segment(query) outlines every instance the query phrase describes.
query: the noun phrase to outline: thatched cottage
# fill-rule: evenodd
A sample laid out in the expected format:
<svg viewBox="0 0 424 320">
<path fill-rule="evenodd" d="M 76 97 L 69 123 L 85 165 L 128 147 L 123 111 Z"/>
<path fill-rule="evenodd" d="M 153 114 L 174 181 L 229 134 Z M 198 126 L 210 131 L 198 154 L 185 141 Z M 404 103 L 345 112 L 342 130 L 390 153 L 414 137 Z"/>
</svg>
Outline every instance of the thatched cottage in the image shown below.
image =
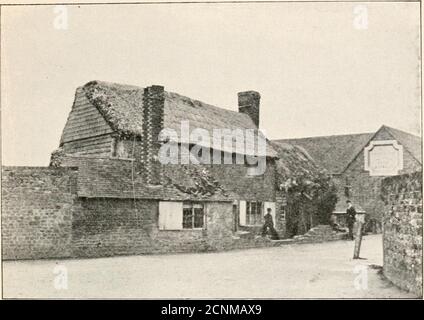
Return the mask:
<svg viewBox="0 0 424 320">
<path fill-rule="evenodd" d="M 161 86 L 141 87 L 94 81 L 76 89 L 74 102 L 61 137 L 59 148 L 52 153 L 50 167 L 3 167 L 3 257 L 7 259 L 32 258 L 98 256 L 168 252 L 206 251 L 267 244 L 270 240 L 257 237 L 267 208 L 271 208 L 276 228 L 281 237 L 285 237 L 287 200 L 281 186 L 293 169 L 304 168 L 308 173 L 316 170 L 315 163 L 297 148 L 279 146 L 277 151 L 259 130 L 260 94 L 252 91 L 238 93 L 239 112 L 230 111 L 166 91 Z M 230 129 L 233 135 L 229 145 L 224 134 L 210 150 L 211 158 L 226 161 L 194 164 L 173 163 L 163 164 L 158 157 L 162 146 L 166 143 L 175 147 L 180 158 L 186 150 L 196 159 L 202 159 L 206 149 L 203 140 L 193 142 L 184 135 L 180 125 L 189 122 L 190 129 L 199 128 L 213 136 L 214 129 Z M 246 160 L 253 158 L 266 164 L 261 174 L 255 173 L 255 164 Z M 178 134 L 162 137 L 163 129 L 171 129 Z M 261 152 L 258 140 L 262 137 L 265 142 L 265 153 Z M 246 149 L 234 149 L 234 145 L 241 141 Z M 279 153 L 288 159 L 287 163 L 279 161 Z M 238 130 L 251 131 L 251 136 L 242 134 Z"/>
</svg>

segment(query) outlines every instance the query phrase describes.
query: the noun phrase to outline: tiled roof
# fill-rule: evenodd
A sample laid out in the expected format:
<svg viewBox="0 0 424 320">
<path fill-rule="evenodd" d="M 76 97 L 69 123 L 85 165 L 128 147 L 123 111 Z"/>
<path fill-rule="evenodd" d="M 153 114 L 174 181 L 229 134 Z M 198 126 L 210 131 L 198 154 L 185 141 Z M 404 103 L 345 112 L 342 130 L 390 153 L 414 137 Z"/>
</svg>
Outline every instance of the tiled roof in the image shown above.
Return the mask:
<svg viewBox="0 0 424 320">
<path fill-rule="evenodd" d="M 314 137 L 293 139 L 274 140 L 276 141 L 274 142 L 291 144 L 303 149 L 309 154 L 320 167 L 324 168 L 331 173 L 340 173 L 367 144 L 374 134 L 372 133 L 365 133 L 363 134 L 341 135 Z"/>
<path fill-rule="evenodd" d="M 355 158 L 378 132 L 385 130 L 396 140 L 403 145 L 406 150 L 411 153 L 416 160 L 422 163 L 421 148 L 421 138 L 406 132 L 386 126 L 382 126 L 376 133 L 369 133 L 342 135 L 312 137 L 293 139 L 287 139 L 275 140 L 272 142 L 288 143 L 304 149 L 314 160 L 320 167 L 324 168 L 333 174 L 341 173 Z"/>
<path fill-rule="evenodd" d="M 217 107 L 174 93 L 165 91 L 164 116 L 164 128 L 174 129 L 178 135 L 178 143 L 189 143 L 184 138 L 179 135 L 182 121 L 189 121 L 190 132 L 196 128 L 204 129 L 208 131 L 212 141 L 213 129 L 228 129 L 232 130 L 239 129 L 243 130 L 248 129 L 254 130 L 254 141 L 247 140 L 243 131 L 237 132 L 236 137 L 233 141 L 240 139 L 251 146 L 255 142 L 254 148 L 256 148 L 257 136 L 262 134 L 257 128 L 249 116 L 245 114 Z M 88 99 L 100 112 L 113 129 L 128 135 L 134 135 L 141 136 L 142 132 L 143 114 L 143 96 L 144 88 L 135 86 L 126 85 L 97 81 L 91 81 L 82 87 L 82 90 Z M 224 137 L 221 140 L 221 147 L 216 148 L 225 151 L 234 152 L 234 145 L 228 147 L 223 143 Z M 267 145 L 266 156 L 275 157 L 276 153 L 268 142 Z"/>
<path fill-rule="evenodd" d="M 147 185 L 137 173 L 137 168 L 133 161 L 129 159 L 100 158 L 96 157 L 69 155 L 62 155 L 55 164 L 58 166 L 69 166 L 78 167 L 77 192 L 78 196 L 89 198 L 153 199 L 172 200 L 195 200 L 218 201 L 230 201 L 232 197 L 210 174 L 206 168 L 200 168 L 200 166 L 179 166 L 177 171 L 171 166 L 163 166 L 164 183 L 160 185 L 156 186 Z"/>
<path fill-rule="evenodd" d="M 420 137 L 411 134 L 403 131 L 386 126 L 384 126 L 395 139 L 403 145 L 406 150 L 410 152 L 415 159 L 421 163 L 422 163 L 422 141 Z"/>
</svg>

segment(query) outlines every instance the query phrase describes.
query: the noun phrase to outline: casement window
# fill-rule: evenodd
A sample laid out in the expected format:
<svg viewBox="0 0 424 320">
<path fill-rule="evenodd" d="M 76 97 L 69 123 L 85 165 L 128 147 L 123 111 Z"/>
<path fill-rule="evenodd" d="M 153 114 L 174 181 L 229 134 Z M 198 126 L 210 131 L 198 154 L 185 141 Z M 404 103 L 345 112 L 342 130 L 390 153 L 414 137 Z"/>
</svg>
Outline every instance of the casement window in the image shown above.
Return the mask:
<svg viewBox="0 0 424 320">
<path fill-rule="evenodd" d="M 263 218 L 262 220 L 263 214 L 263 203 L 261 202 L 247 202 L 246 207 L 246 221 L 247 225 L 259 225 L 263 223 Z"/>
<path fill-rule="evenodd" d="M 159 204 L 159 217 L 158 222 L 159 230 L 172 230 L 195 229 L 200 229 L 204 227 L 205 214 L 204 213 L 204 205 L 199 203 L 184 202 L 164 201 L 160 201 Z"/>
<path fill-rule="evenodd" d="M 271 208 L 274 224 L 275 222 L 275 202 L 248 201 L 240 201 L 239 208 L 239 222 L 241 226 L 246 226 L 263 225 L 264 221 L 263 217 L 266 212 L 267 208 Z"/>
<path fill-rule="evenodd" d="M 263 202 L 257 201 L 240 201 L 240 225 L 259 225 L 263 223 Z"/>
<path fill-rule="evenodd" d="M 183 229 L 196 229 L 203 228 L 204 226 L 204 208 L 203 204 L 195 203 L 184 203 L 183 206 L 183 221 L 182 223 Z"/>
</svg>

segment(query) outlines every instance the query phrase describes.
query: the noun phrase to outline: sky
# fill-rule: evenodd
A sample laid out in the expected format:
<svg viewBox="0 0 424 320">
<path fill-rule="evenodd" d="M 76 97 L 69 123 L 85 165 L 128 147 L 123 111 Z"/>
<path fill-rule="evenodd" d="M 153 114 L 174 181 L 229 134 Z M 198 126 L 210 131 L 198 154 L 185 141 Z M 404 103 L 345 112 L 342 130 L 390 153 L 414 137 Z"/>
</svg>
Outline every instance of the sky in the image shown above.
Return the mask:
<svg viewBox="0 0 424 320">
<path fill-rule="evenodd" d="M 93 79 L 142 86 L 156 84 L 165 86 L 165 90 L 179 93 L 229 110 L 237 110 L 237 91 L 255 90 L 261 93 L 260 126 L 271 139 L 368 132 L 374 132 L 383 124 L 419 135 L 421 114 L 420 97 L 420 72 L 419 3 L 281 3 L 163 4 L 66 6 L 67 25 L 63 29 L 63 10 L 54 6 L 14 6 L 1 8 L 1 113 L 2 165 L 48 166 L 51 152 L 59 146 L 60 136 L 72 106 L 76 88 Z"/>
</svg>

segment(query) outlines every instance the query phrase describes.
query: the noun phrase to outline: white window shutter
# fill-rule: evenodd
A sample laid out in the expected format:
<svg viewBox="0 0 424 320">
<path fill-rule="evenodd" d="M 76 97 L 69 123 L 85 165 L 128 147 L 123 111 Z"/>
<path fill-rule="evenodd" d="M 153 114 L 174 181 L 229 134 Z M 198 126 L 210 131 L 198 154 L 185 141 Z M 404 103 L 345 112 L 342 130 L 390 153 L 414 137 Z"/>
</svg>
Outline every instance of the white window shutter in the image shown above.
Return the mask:
<svg viewBox="0 0 424 320">
<path fill-rule="evenodd" d="M 159 227 L 159 230 L 178 230 L 182 229 L 183 213 L 183 202 L 161 201 L 159 203 L 159 219 L 158 223 Z"/>
<path fill-rule="evenodd" d="M 276 221 L 276 213 L 275 206 L 275 202 L 265 202 L 264 205 L 264 216 L 267 212 L 267 209 L 270 208 L 272 209 L 271 213 L 273 220 L 274 225 Z"/>
<path fill-rule="evenodd" d="M 241 200 L 239 204 L 239 222 L 242 226 L 246 225 L 246 201 Z"/>
</svg>

